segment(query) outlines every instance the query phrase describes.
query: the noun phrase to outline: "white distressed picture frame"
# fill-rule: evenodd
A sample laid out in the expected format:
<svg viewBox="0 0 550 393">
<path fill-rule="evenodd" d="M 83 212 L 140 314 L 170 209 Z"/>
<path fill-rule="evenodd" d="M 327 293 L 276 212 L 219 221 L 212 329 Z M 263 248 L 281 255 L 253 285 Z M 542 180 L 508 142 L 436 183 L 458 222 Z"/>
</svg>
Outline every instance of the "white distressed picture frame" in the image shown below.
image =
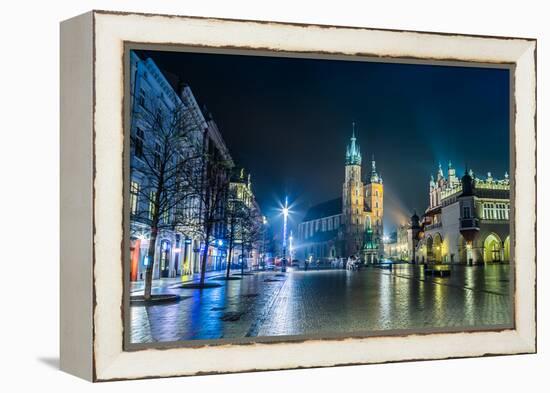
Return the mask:
<svg viewBox="0 0 550 393">
<path fill-rule="evenodd" d="M 487 37 L 341 27 L 230 20 L 160 15 L 128 14 L 94 11 L 61 23 L 61 369 L 92 381 L 98 381 L 312 367 L 527 353 L 536 352 L 536 41 L 532 39 Z M 286 52 L 307 55 L 369 56 L 384 59 L 406 59 L 514 64 L 514 129 L 511 149 L 514 153 L 513 180 L 513 206 L 512 220 L 515 293 L 514 328 L 496 331 L 422 334 L 379 337 L 313 340 L 273 343 L 233 344 L 187 348 L 148 349 L 124 352 L 123 295 L 123 243 L 124 47 L 127 42 Z"/>
</svg>

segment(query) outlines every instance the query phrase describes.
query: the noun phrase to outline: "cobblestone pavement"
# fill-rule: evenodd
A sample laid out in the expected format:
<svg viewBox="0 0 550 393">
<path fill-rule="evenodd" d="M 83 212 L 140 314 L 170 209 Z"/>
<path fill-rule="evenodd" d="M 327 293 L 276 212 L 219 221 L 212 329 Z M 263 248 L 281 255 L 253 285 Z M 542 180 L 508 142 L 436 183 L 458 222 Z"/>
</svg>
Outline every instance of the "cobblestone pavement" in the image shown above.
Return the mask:
<svg viewBox="0 0 550 393">
<path fill-rule="evenodd" d="M 510 298 L 509 266 L 497 265 L 482 267 L 454 267 L 450 277 L 442 278 L 426 277 L 418 266 L 398 265 L 391 271 L 371 267 L 358 272 L 341 270 L 279 272 L 261 272 L 233 281 L 220 281 L 222 287 L 200 290 L 175 288 L 174 281 L 154 286 L 153 293 L 177 293 L 184 299 L 174 304 L 131 307 L 131 342 L 144 343 L 198 339 L 237 338 L 260 336 L 349 333 L 387 330 L 433 328 L 464 328 L 512 324 L 512 314 Z"/>
<path fill-rule="evenodd" d="M 183 283 L 188 282 L 197 281 L 201 278 L 199 273 L 193 273 L 195 274 L 190 274 L 179 276 L 175 278 L 162 278 L 154 280 L 153 281 L 152 289 L 161 288 Z M 133 295 L 143 294 L 145 283 L 142 279 L 141 281 L 130 282 L 130 293 Z M 209 271 L 205 273 L 206 280 L 208 279 L 225 275 L 225 271 Z M 241 270 L 239 269 L 231 269 L 231 274 L 239 274 Z"/>
</svg>

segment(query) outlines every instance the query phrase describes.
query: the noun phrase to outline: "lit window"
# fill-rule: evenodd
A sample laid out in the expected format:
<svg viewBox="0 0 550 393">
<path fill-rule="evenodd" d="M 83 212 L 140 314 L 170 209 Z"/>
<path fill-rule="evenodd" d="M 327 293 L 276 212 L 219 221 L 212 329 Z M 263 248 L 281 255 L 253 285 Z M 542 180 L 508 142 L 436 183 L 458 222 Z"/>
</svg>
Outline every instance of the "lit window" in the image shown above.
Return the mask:
<svg viewBox="0 0 550 393">
<path fill-rule="evenodd" d="M 136 214 L 138 206 L 138 197 L 140 186 L 138 182 L 134 181 L 132 181 L 130 187 L 130 211 L 132 215 Z"/>
<path fill-rule="evenodd" d="M 485 203 L 483 206 L 483 214 L 485 219 L 487 219 L 491 220 L 496 218 L 496 212 L 494 211 L 495 207 L 495 204 L 493 203 Z"/>
<path fill-rule="evenodd" d="M 496 218 L 500 220 L 504 220 L 508 219 L 508 209 L 507 204 L 501 203 L 497 204 L 496 205 Z"/>
<path fill-rule="evenodd" d="M 155 201 L 156 193 L 153 191 L 151 191 L 149 195 L 149 219 L 151 219 L 152 220 L 154 215 L 155 215 L 156 210 L 155 209 Z"/>
</svg>

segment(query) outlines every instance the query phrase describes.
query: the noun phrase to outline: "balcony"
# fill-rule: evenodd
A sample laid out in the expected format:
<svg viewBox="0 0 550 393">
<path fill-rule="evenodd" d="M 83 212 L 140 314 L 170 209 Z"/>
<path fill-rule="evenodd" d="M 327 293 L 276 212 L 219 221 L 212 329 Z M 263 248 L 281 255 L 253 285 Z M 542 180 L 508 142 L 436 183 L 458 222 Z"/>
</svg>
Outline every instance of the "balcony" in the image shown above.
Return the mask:
<svg viewBox="0 0 550 393">
<path fill-rule="evenodd" d="M 442 227 L 442 223 L 440 222 L 436 222 L 438 223 L 434 223 L 427 225 L 426 224 L 425 230 L 427 231 L 438 228 Z"/>
<path fill-rule="evenodd" d="M 491 219 L 482 219 L 479 221 L 483 224 L 503 224 L 508 225 L 509 223 L 509 219 L 507 218 L 493 218 Z"/>
<path fill-rule="evenodd" d="M 479 231 L 479 219 L 475 218 L 460 218 L 460 230 L 474 230 Z"/>
</svg>

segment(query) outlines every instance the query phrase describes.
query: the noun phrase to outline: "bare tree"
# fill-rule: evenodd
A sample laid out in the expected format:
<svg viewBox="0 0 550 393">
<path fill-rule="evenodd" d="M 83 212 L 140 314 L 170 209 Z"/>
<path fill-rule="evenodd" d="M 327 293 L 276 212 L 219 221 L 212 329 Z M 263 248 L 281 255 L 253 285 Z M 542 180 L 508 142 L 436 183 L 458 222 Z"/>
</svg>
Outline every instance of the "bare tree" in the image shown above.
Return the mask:
<svg viewBox="0 0 550 393">
<path fill-rule="evenodd" d="M 243 258 L 241 266 L 241 275 L 244 274 L 244 267 L 245 255 L 250 255 L 253 249 L 259 249 L 259 243 L 262 241 L 264 228 L 262 215 L 256 205 L 253 202 L 250 206 L 242 209 L 239 222 L 240 226 L 240 234 L 242 257 Z"/>
<path fill-rule="evenodd" d="M 131 164 L 131 176 L 142 180 L 140 185 L 131 190 L 132 199 L 130 208 L 132 220 L 149 228 L 149 244 L 147 256 L 149 262 L 146 267 L 144 297 L 148 301 L 151 297 L 152 282 L 157 239 L 161 231 L 174 229 L 179 224 L 174 213 L 177 208 L 184 204 L 186 200 L 194 195 L 194 190 L 186 186 L 185 179 L 181 176 L 190 167 L 198 165 L 202 156 L 200 148 L 200 137 L 197 142 L 198 127 L 189 118 L 189 110 L 182 104 L 170 108 L 159 101 L 141 105 L 134 110 L 133 119 L 135 123 L 134 132 L 131 137 L 131 148 L 134 154 Z"/>
<path fill-rule="evenodd" d="M 185 221 L 188 231 L 192 232 L 200 238 L 204 248 L 201 255 L 200 270 L 200 287 L 204 287 L 205 275 L 209 248 L 215 240 L 216 230 L 225 231 L 226 213 L 226 205 L 229 189 L 229 176 L 232 166 L 231 160 L 223 155 L 208 138 L 207 130 L 204 135 L 202 158 L 199 166 L 188 166 L 180 173 L 185 180 L 185 186 L 198 203 L 199 209 L 193 209 L 188 213 Z"/>
<path fill-rule="evenodd" d="M 226 238 L 228 243 L 227 254 L 226 279 L 229 279 L 234 247 L 239 235 L 239 226 L 242 213 L 243 204 L 237 197 L 237 190 L 234 188 L 230 188 L 228 196 L 226 212 L 225 213 L 225 223 L 227 230 Z"/>
</svg>

